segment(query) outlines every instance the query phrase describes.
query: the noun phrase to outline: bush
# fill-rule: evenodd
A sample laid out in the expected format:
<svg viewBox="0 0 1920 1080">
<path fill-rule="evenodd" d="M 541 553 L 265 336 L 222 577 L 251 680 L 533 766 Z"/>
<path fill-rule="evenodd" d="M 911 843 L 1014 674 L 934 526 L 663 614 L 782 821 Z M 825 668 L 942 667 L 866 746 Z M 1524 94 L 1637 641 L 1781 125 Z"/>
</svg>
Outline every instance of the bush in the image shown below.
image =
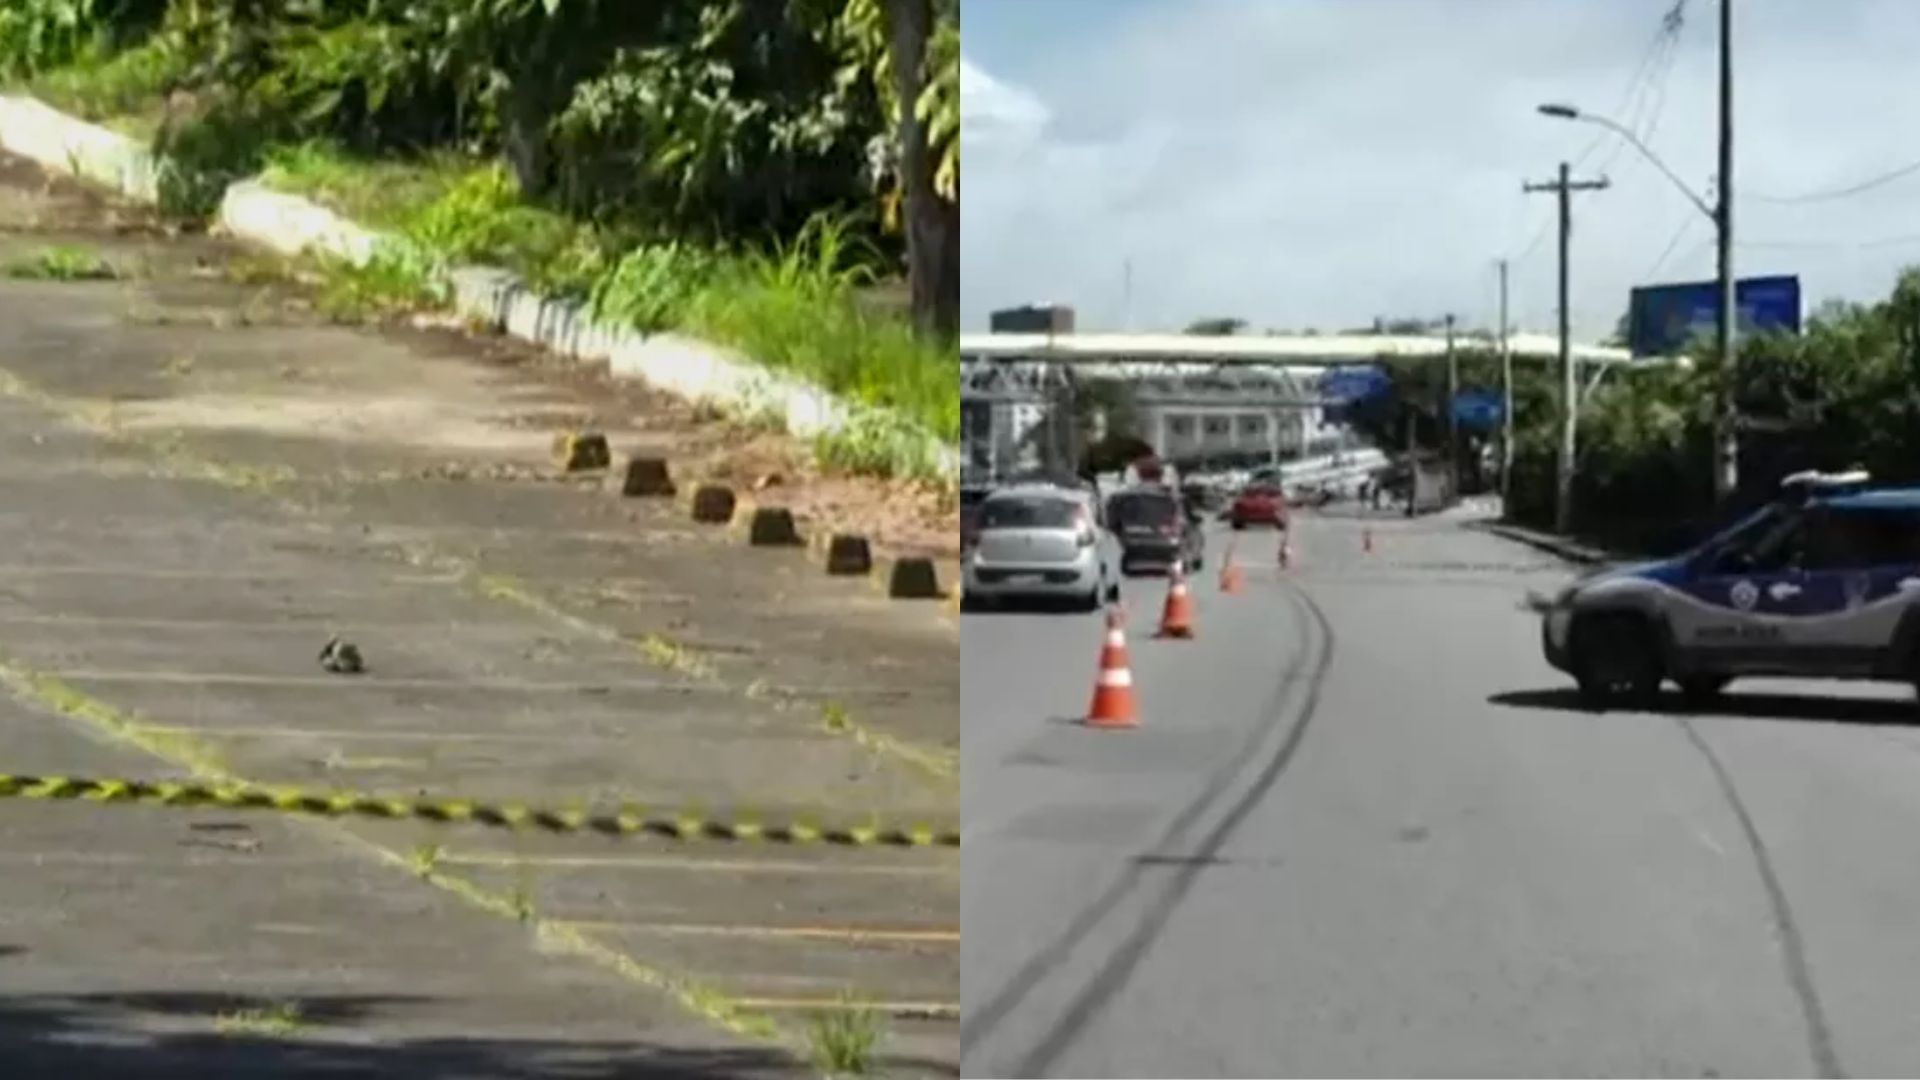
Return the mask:
<svg viewBox="0 0 1920 1080">
<path fill-rule="evenodd" d="M 1886 302 L 1864 307 L 1830 305 L 1797 336 L 1760 335 L 1742 339 L 1735 400 L 1748 429 L 1741 434 L 1740 489 L 1727 506 L 1715 505 L 1712 481 L 1715 409 L 1722 381 L 1719 367 L 1710 355 L 1693 356 L 1692 365 L 1621 371 L 1607 378 L 1582 412 L 1575 489 L 1576 531 L 1623 547 L 1662 552 L 1685 546 L 1742 509 L 1772 496 L 1781 478 L 1798 470 L 1867 467 L 1881 483 L 1920 483 L 1920 271 L 1909 270 Z M 1551 525 L 1554 507 L 1555 409 L 1533 413 L 1518 439 L 1508 514 L 1530 524 Z"/>
</svg>

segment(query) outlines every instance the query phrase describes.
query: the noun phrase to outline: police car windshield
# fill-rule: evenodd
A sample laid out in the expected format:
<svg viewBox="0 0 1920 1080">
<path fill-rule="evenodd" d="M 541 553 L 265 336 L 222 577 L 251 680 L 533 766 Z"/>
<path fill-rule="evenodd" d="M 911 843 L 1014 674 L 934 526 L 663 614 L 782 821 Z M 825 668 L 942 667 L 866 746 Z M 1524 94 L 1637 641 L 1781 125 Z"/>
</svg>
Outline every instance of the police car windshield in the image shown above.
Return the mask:
<svg viewBox="0 0 1920 1080">
<path fill-rule="evenodd" d="M 1754 512 L 1715 535 L 1699 548 L 1701 554 L 1723 555 L 1736 550 L 1749 549 L 1761 542 L 1775 527 L 1779 519 L 1780 509 L 1776 506 L 1769 505 Z"/>
</svg>

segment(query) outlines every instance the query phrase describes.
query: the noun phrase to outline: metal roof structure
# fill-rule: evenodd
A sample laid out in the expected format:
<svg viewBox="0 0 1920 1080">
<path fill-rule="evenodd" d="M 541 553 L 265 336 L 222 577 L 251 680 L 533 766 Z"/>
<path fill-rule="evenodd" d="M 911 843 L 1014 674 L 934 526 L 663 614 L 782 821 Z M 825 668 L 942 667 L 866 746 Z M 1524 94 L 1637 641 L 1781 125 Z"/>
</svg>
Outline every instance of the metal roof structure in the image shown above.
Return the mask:
<svg viewBox="0 0 1920 1080">
<path fill-rule="evenodd" d="M 1072 333 L 1060 334 L 962 334 L 959 351 L 964 360 L 1008 361 L 1042 359 L 1062 364 L 1173 363 L 1212 365 L 1244 364 L 1319 367 L 1368 362 L 1384 358 L 1444 358 L 1446 339 L 1429 335 L 1332 335 L 1216 336 L 1177 334 Z M 1550 358 L 1558 356 L 1558 339 L 1550 335 L 1523 333 L 1510 336 L 1509 347 L 1517 358 Z M 1628 349 L 1575 343 L 1569 349 L 1577 363 L 1613 363 L 1633 360 Z M 1462 336 L 1455 339 L 1456 349 L 1485 349 L 1492 344 L 1484 339 Z"/>
</svg>

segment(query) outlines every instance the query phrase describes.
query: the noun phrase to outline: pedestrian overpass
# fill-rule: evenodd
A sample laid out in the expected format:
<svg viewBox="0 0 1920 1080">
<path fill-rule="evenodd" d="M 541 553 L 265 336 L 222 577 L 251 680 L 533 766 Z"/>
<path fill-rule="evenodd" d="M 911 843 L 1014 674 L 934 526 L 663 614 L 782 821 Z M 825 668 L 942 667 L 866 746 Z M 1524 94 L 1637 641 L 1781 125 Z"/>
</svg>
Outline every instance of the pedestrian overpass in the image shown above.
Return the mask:
<svg viewBox="0 0 1920 1080">
<path fill-rule="evenodd" d="M 1173 462 L 1281 462 L 1351 449 L 1351 434 L 1330 419 L 1320 381 L 1327 369 L 1391 359 L 1445 360 L 1450 344 L 1444 336 L 1375 334 L 1254 336 L 1074 333 L 1058 334 L 963 334 L 960 344 L 963 472 L 991 476 L 1036 467 L 1058 467 L 1073 458 L 1075 399 L 1098 400 L 1097 383 L 1124 383 L 1142 437 Z M 1558 357 L 1557 337 L 1525 333 L 1510 336 L 1509 347 L 1517 360 L 1542 360 Z M 1576 344 L 1570 350 L 1576 364 L 1609 364 L 1631 359 L 1626 349 Z M 1460 335 L 1453 340 L 1454 349 L 1493 349 L 1490 339 Z"/>
</svg>

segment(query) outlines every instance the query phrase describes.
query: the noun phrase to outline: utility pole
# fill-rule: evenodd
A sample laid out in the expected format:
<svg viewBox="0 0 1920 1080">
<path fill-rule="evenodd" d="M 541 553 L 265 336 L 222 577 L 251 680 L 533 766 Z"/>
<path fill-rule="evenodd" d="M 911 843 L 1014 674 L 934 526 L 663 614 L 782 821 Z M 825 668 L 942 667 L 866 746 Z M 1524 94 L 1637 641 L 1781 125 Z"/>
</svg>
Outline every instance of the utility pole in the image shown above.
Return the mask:
<svg viewBox="0 0 1920 1080">
<path fill-rule="evenodd" d="M 1448 421 L 1448 446 L 1449 464 L 1448 473 L 1450 488 L 1448 495 L 1449 500 L 1458 498 L 1460 489 L 1459 448 L 1459 429 L 1457 407 L 1459 388 L 1459 376 L 1454 334 L 1456 318 L 1452 313 L 1445 315 L 1445 347 L 1448 371 L 1446 408 Z"/>
<path fill-rule="evenodd" d="M 1513 459 L 1513 373 L 1509 334 L 1508 291 L 1508 259 L 1498 260 L 1499 292 L 1499 311 L 1498 344 L 1501 359 L 1503 398 L 1500 489 L 1503 505 L 1510 496 L 1510 477 Z"/>
<path fill-rule="evenodd" d="M 1578 190 L 1599 190 L 1610 186 L 1605 177 L 1590 181 L 1570 180 L 1570 164 L 1561 162 L 1556 181 L 1523 184 L 1524 192 L 1554 191 L 1558 199 L 1559 239 L 1558 268 L 1558 346 L 1561 381 L 1561 434 L 1557 474 L 1556 531 L 1565 534 L 1572 530 L 1573 486 L 1575 463 L 1578 402 L 1577 374 L 1570 347 L 1569 252 L 1571 226 L 1571 193 Z"/>
<path fill-rule="evenodd" d="M 1731 0 L 1721 0 L 1719 27 L 1720 43 L 1719 74 L 1718 201 L 1716 206 L 1718 285 L 1717 345 L 1720 364 L 1721 392 L 1717 413 L 1715 495 L 1722 504 L 1734 495 L 1738 485 L 1737 377 L 1738 359 L 1736 344 L 1737 311 L 1733 256 L 1733 159 L 1731 29 Z"/>
</svg>

